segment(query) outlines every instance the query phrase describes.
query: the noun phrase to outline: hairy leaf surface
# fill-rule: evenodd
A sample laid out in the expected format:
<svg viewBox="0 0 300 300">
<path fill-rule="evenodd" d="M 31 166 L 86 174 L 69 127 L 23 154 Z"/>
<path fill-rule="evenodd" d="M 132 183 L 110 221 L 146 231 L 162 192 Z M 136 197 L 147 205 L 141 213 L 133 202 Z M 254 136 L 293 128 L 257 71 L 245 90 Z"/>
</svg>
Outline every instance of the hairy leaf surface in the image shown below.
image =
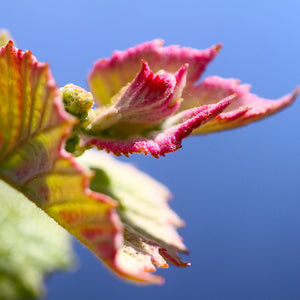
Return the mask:
<svg viewBox="0 0 300 300">
<path fill-rule="evenodd" d="M 100 149 L 104 149 L 117 155 L 143 152 L 157 157 L 176 150 L 181 147 L 181 140 L 191 134 L 201 134 L 235 128 L 266 117 L 273 114 L 291 104 L 296 97 L 298 90 L 275 101 L 271 101 L 249 93 L 249 85 L 241 85 L 237 79 L 225 79 L 215 76 L 209 77 L 198 83 L 199 79 L 209 63 L 217 54 L 221 46 L 217 45 L 204 50 L 199 50 L 174 46 L 163 47 L 163 41 L 156 40 L 135 46 L 124 51 L 115 51 L 110 58 L 100 59 L 93 66 L 88 78 L 90 88 L 93 95 L 100 108 L 101 113 L 96 122 L 90 131 L 86 131 L 88 138 L 84 137 L 84 141 L 88 146 L 95 145 Z M 145 60 L 153 72 L 163 73 L 173 77 L 180 68 L 185 68 L 185 80 L 181 80 L 176 111 L 172 106 L 167 108 L 160 105 L 161 99 L 151 102 L 152 107 L 156 105 L 159 110 L 151 109 L 148 105 L 150 99 L 144 97 L 142 103 L 144 107 L 139 107 L 140 119 L 149 123 L 143 124 L 136 118 L 131 118 L 130 124 L 122 121 L 136 112 L 136 104 L 131 101 L 123 101 L 130 99 L 138 99 L 138 90 L 131 87 L 141 78 L 138 74 L 141 59 Z M 204 112 L 201 108 L 211 105 L 217 105 L 232 95 L 236 96 L 232 103 L 209 118 L 195 126 L 195 122 L 188 122 L 192 126 L 181 132 L 171 127 L 167 128 L 167 125 L 173 123 L 168 120 L 180 119 L 182 114 L 188 115 L 191 110 Z M 119 99 L 118 103 L 126 103 L 127 116 L 121 112 L 126 110 L 121 107 L 116 109 L 115 99 Z M 115 125 L 108 129 L 107 124 L 112 125 L 103 116 L 111 116 Z M 156 92 L 157 86 L 151 90 Z M 148 90 L 154 84 L 147 86 Z M 161 89 L 161 95 L 165 91 Z M 201 118 L 200 112 L 197 118 Z M 128 89 L 124 90 L 128 84 Z"/>
</svg>

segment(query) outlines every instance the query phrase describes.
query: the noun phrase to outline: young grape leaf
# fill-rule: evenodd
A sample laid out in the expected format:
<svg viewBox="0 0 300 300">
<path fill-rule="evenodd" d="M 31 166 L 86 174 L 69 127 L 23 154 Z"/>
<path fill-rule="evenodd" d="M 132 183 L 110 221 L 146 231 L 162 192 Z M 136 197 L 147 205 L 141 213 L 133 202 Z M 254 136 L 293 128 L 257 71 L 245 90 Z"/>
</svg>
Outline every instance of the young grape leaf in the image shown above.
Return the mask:
<svg viewBox="0 0 300 300">
<path fill-rule="evenodd" d="M 279 111 L 292 103 L 297 96 L 298 90 L 275 101 L 261 98 L 249 92 L 249 85 L 241 85 L 237 79 L 225 79 L 215 76 L 209 77 L 198 83 L 199 79 L 209 63 L 219 52 L 221 45 L 217 45 L 204 50 L 199 50 L 174 46 L 163 47 L 163 41 L 155 40 L 135 46 L 124 51 L 115 51 L 110 58 L 101 59 L 95 62 L 89 74 L 88 81 L 91 91 L 99 108 L 96 112 L 97 116 L 88 129 L 83 132 L 83 145 L 87 147 L 93 146 L 118 155 L 123 154 L 127 156 L 133 153 L 149 153 L 155 157 L 163 156 L 167 153 L 175 151 L 181 147 L 182 139 L 192 134 L 202 134 L 235 128 L 264 118 Z M 159 89 L 164 96 L 164 90 L 156 81 L 152 82 L 148 79 L 159 78 L 163 73 L 172 79 L 180 70 L 184 70 L 184 80 L 174 81 L 177 85 L 176 97 L 173 97 L 171 88 L 169 89 L 170 97 L 177 100 L 176 106 L 170 106 L 166 109 L 168 102 L 164 101 L 165 97 L 158 99 L 152 97 Z M 146 73 L 143 67 L 139 73 L 141 60 L 145 61 L 155 76 L 140 76 Z M 192 109 L 193 117 L 180 125 L 170 126 L 174 121 L 190 115 Z M 195 122 L 195 115 L 196 111 L 200 112 Z M 139 91 L 143 95 L 148 97 L 140 97 Z M 215 108 L 212 114 L 211 105 Z M 228 102 L 229 97 L 233 100 L 233 101 Z M 209 118 L 202 117 L 209 114 Z"/>
</svg>

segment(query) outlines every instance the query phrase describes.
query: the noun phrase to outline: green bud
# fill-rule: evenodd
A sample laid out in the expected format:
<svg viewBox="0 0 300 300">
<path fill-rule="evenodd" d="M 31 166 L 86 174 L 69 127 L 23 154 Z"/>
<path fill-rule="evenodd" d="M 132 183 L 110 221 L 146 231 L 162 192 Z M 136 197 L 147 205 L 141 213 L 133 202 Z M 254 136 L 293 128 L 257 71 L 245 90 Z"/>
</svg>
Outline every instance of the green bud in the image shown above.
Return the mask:
<svg viewBox="0 0 300 300">
<path fill-rule="evenodd" d="M 71 153 L 75 156 L 79 156 L 83 154 L 86 149 L 91 148 L 88 146 L 81 146 L 80 140 L 81 132 L 86 130 L 86 129 L 95 117 L 95 113 L 92 108 L 94 103 L 92 93 L 88 92 L 82 88 L 73 84 L 69 84 L 59 89 L 59 91 L 61 94 L 65 110 L 69 113 L 76 117 L 80 121 L 74 127 L 71 133 L 66 142 L 65 146 L 65 150 Z"/>
<path fill-rule="evenodd" d="M 94 103 L 92 93 L 88 92 L 82 88 L 73 84 L 68 84 L 62 88 L 59 89 L 63 99 L 64 106 L 67 112 L 79 118 L 80 119 L 82 119 L 87 118 L 86 117 L 93 106 Z"/>
</svg>

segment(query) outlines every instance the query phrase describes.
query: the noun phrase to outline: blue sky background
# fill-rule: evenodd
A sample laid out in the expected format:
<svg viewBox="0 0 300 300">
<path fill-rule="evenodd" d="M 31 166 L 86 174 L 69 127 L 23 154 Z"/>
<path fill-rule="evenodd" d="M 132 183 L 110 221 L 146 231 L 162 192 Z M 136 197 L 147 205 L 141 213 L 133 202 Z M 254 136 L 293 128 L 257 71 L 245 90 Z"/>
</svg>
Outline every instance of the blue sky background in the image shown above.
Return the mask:
<svg viewBox="0 0 300 300">
<path fill-rule="evenodd" d="M 205 136 L 193 137 L 184 141 L 183 149 L 158 160 L 148 157 L 136 155 L 126 160 L 132 162 L 165 184 L 172 190 L 174 197 L 171 205 L 188 224 L 180 232 L 191 252 L 185 259 L 191 261 L 192 266 L 185 269 L 173 268 L 159 271 L 166 279 L 165 285 L 158 287 L 137 287 L 123 282 L 115 278 L 99 263 L 95 257 L 75 241 L 75 249 L 82 263 L 77 272 L 56 274 L 47 279 L 48 300 L 71 299 L 75 300 L 88 299 L 255 299 L 300 299 L 300 201 L 299 197 L 300 157 L 299 120 L 300 98 L 295 104 L 284 111 L 263 121 L 236 130 Z M 202 49 L 223 41 L 224 47 L 219 56 L 211 64 L 204 75 L 215 75 L 238 78 L 254 87 L 252 91 L 266 98 L 275 99 L 293 90 L 300 82 L 300 0 L 273 1 L 196 0 L 172 1 L 65 1 L 44 1 L 2 1 L 0 12 L 0 27 L 5 27 L 11 31 L 21 49 L 31 49 L 40 61 L 48 61 L 58 84 L 62 86 L 70 82 L 86 87 L 86 75 L 96 59 L 109 56 L 116 49 L 123 50 L 136 44 L 156 38 L 164 38 L 167 44 L 178 44 Z"/>
</svg>

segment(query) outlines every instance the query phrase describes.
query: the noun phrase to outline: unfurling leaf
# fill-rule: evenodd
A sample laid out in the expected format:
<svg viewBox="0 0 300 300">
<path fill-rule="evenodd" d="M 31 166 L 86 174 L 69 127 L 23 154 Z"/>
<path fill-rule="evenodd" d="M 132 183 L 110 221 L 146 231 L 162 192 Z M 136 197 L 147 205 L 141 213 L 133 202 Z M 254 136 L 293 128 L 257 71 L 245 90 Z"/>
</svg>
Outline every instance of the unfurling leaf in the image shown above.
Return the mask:
<svg viewBox="0 0 300 300">
<path fill-rule="evenodd" d="M 191 134 L 192 130 L 208 122 L 222 112 L 231 102 L 234 99 L 235 95 L 233 95 L 228 97 L 216 104 L 203 106 L 184 111 L 173 116 L 167 119 L 145 137 L 137 136 L 129 138 L 126 140 L 105 140 L 97 138 L 89 139 L 87 144 L 96 146 L 99 150 L 104 149 L 109 152 L 111 151 L 116 155 L 136 153 L 144 153 L 146 154 L 150 152 L 152 156 L 156 157 L 163 156 L 167 153 L 173 152 L 182 147 L 181 143 L 184 138 Z"/>
<path fill-rule="evenodd" d="M 94 64 L 88 79 L 91 91 L 99 108 L 96 112 L 95 120 L 91 124 L 82 134 L 82 147 L 96 146 L 100 149 L 104 149 L 117 155 L 143 152 L 157 157 L 176 150 L 181 147 L 182 139 L 192 134 L 208 133 L 237 127 L 258 120 L 276 112 L 292 103 L 297 95 L 297 91 L 276 101 L 266 100 L 250 93 L 248 86 L 239 84 L 238 80 L 215 77 L 209 77 L 199 84 L 197 82 L 208 64 L 217 54 L 221 46 L 217 45 L 205 50 L 197 50 L 175 46 L 163 47 L 162 40 L 154 40 L 134 47 L 125 51 L 115 51 L 110 59 L 101 59 Z M 212 105 L 217 106 L 221 103 L 226 103 L 225 99 L 232 99 L 235 94 L 235 99 L 225 107 L 212 115 L 203 122 L 193 122 L 196 112 L 199 112 L 197 118 L 201 120 L 207 106 Z M 172 126 L 173 120 L 177 120 L 183 116 L 189 116 L 193 108 L 193 117 L 188 122 L 191 126 L 176 127 Z M 140 72 L 141 60 L 143 60 L 143 66 Z M 165 78 L 171 79 L 161 84 Z"/>
<path fill-rule="evenodd" d="M 143 62 L 142 68 L 133 81 L 128 86 L 123 88 L 116 96 L 116 100 L 111 100 L 114 104 L 97 116 L 91 125 L 91 131 L 97 131 L 106 129 L 116 124 L 124 128 L 126 124 L 129 129 L 127 133 L 123 130 L 123 134 L 129 136 L 140 132 L 140 126 L 144 130 L 155 123 L 168 117 L 176 112 L 180 104 L 182 89 L 185 84 L 187 67 L 184 66 L 176 72 L 176 74 L 172 75 L 163 71 L 157 74 L 152 73 L 146 62 Z M 130 128 L 130 124 L 135 126 L 135 128 Z M 122 134 L 122 128 L 118 129 Z"/>
</svg>

